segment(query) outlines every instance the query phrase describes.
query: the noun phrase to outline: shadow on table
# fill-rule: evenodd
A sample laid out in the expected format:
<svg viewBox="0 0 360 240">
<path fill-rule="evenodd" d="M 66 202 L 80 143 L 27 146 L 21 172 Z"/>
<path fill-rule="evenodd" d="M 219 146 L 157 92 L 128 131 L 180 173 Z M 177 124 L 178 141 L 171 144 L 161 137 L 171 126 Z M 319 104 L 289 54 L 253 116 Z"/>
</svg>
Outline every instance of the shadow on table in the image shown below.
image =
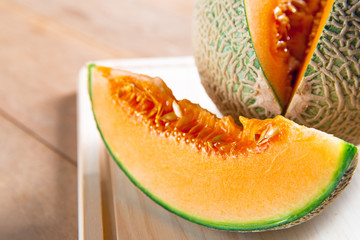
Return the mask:
<svg viewBox="0 0 360 240">
<path fill-rule="evenodd" d="M 75 163 L 77 162 L 77 102 L 77 96 L 75 92 L 71 94 L 63 97 L 59 99 L 56 103 L 56 107 L 58 111 L 57 126 L 57 146 L 60 151 L 71 161 Z"/>
<path fill-rule="evenodd" d="M 70 174 L 68 168 L 63 166 L 63 163 L 59 163 L 57 175 L 57 185 L 56 198 L 55 215 L 57 219 L 56 222 L 61 225 L 62 230 L 66 232 L 61 233 L 62 236 L 68 239 L 72 239 L 76 236 L 77 237 L 78 230 L 77 223 L 78 219 L 77 206 L 77 170 L 76 166 L 77 160 L 77 111 L 76 106 L 77 96 L 75 92 L 74 93 L 61 97 L 56 101 L 55 106 L 58 114 L 56 126 L 57 128 L 57 141 L 56 146 L 63 155 L 64 160 L 68 161 L 68 165 L 72 165 Z"/>
<path fill-rule="evenodd" d="M 0 119 L 0 129 L 2 133 L 0 140 L 3 150 L 0 155 L 0 203 L 0 240 L 37 239 L 76 239 L 78 234 L 77 219 L 77 195 L 76 152 L 76 93 L 59 98 L 54 98 L 54 101 L 48 101 L 44 112 L 48 116 L 39 116 L 37 124 L 44 124 L 42 129 L 47 129 L 49 138 L 45 139 L 24 130 L 4 119 Z M 8 171 L 1 171 L 2 166 Z M 35 107 L 44 107 L 39 105 Z"/>
</svg>

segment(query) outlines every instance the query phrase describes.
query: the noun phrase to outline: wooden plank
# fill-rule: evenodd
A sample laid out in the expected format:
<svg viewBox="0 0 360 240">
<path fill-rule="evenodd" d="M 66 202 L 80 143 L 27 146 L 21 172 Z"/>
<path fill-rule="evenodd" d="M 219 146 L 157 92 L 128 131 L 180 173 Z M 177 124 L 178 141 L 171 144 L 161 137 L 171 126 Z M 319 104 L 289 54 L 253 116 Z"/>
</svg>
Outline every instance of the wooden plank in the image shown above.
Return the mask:
<svg viewBox="0 0 360 240">
<path fill-rule="evenodd" d="M 110 56 L 107 52 L 93 48 L 65 34 L 52 32 L 45 26 L 39 25 L 16 13 L 0 3 L 0 25 L 1 33 L 0 42 L 1 46 L 0 69 L 1 74 L 0 83 L 0 109 L 14 118 L 17 123 L 32 132 L 34 137 L 40 140 L 45 141 L 74 161 L 76 161 L 76 101 L 77 75 L 80 68 L 87 60 Z"/>
<path fill-rule="evenodd" d="M 60 157 L 47 147 L 37 141 L 30 135 L 20 129 L 8 120 L 0 116 L 0 144 L 1 148 L 0 161 L 0 239 L 10 239 L 14 240 L 21 239 L 76 239 L 77 235 L 77 216 L 76 212 L 77 206 L 76 189 L 76 166 L 72 163 Z"/>
<path fill-rule="evenodd" d="M 101 4 L 97 1 L 53 1 L 44 3 L 43 1 L 5 1 L 0 2 L 0 27 L 2 31 L 0 39 L 1 48 L 0 69 L 2 76 L 0 83 L 0 109 L 13 117 L 18 123 L 29 130 L 39 140 L 48 142 L 51 146 L 71 159 L 76 162 L 76 116 L 75 102 L 76 80 L 78 69 L 88 60 L 116 57 L 174 55 L 191 53 L 190 17 L 191 5 L 177 1 L 172 4 L 165 4 L 162 0 L 158 0 L 153 3 L 146 1 L 112 1 L 107 4 Z M 62 131 L 57 131 L 58 126 L 62 126 Z M 174 6 L 179 6 L 179 10 Z"/>
<path fill-rule="evenodd" d="M 90 39 L 91 38 L 98 43 L 105 46 L 110 46 L 116 52 L 128 52 L 127 57 L 138 56 L 136 57 L 187 55 L 191 54 L 191 34 L 192 8 L 194 0 L 189 1 L 175 0 L 170 1 L 158 0 L 138 0 L 128 1 L 106 0 L 108 1 L 84 0 L 77 1 L 65 0 L 54 0 L 50 2 L 46 2 L 39 0 L 7 0 L 6 3 L 21 13 L 25 9 L 30 10 L 39 15 L 47 21 L 72 30 L 79 37 Z"/>
</svg>

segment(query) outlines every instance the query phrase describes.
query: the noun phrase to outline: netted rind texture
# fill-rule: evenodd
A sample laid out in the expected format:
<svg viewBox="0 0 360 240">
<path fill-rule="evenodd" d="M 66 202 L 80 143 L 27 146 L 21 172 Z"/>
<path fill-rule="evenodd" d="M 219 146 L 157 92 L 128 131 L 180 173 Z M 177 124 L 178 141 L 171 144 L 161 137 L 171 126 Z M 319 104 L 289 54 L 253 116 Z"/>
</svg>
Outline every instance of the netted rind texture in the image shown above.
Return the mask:
<svg viewBox="0 0 360 240">
<path fill-rule="evenodd" d="M 303 79 L 298 88 L 290 104 L 285 116 L 300 124 L 315 128 L 332 134 L 356 145 L 360 144 L 360 37 L 360 2 L 357 0 L 336 0 L 311 60 Z"/>
<path fill-rule="evenodd" d="M 207 92 L 219 109 L 225 115 L 230 115 L 237 120 L 239 115 L 249 117 L 253 117 L 261 119 L 270 118 L 275 116 L 281 114 L 282 110 L 273 90 L 266 79 L 256 56 L 246 20 L 245 11 L 243 0 L 198 0 L 196 3 L 193 30 L 193 43 L 196 62 L 202 83 Z"/>
</svg>

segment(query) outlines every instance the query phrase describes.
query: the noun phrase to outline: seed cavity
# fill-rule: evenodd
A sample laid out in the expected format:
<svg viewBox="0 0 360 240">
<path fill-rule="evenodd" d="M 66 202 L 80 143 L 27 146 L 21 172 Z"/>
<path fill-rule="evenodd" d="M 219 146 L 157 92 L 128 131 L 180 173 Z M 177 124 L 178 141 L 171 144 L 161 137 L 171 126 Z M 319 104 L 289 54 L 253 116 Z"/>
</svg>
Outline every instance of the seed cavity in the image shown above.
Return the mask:
<svg viewBox="0 0 360 240">
<path fill-rule="evenodd" d="M 160 117 L 160 121 L 161 120 L 165 122 L 169 122 L 177 120 L 178 117 L 177 116 L 174 112 L 169 112 L 171 113 L 167 113 Z"/>
<path fill-rule="evenodd" d="M 213 142 L 218 142 L 222 139 L 223 135 L 219 135 L 215 137 L 210 141 Z"/>
<path fill-rule="evenodd" d="M 288 71 L 289 80 L 294 86 L 296 79 L 296 75 L 301 66 L 304 58 L 308 52 L 311 46 L 318 28 L 324 9 L 327 0 L 314 0 L 310 1 L 298 0 L 279 0 L 277 5 L 273 11 L 273 15 L 276 25 L 276 50 L 286 58 L 289 63 Z M 297 36 L 306 36 L 305 38 Z"/>
<path fill-rule="evenodd" d="M 182 113 L 180 108 L 178 104 L 177 105 L 176 101 L 173 101 L 172 105 L 175 115 L 180 118 L 182 117 Z"/>
<path fill-rule="evenodd" d="M 165 84 L 162 80 L 156 79 L 156 84 L 152 83 L 152 80 L 147 81 L 139 80 L 130 76 L 117 77 L 115 81 L 109 80 L 112 91 L 114 103 L 119 105 L 124 109 L 140 123 L 147 125 L 150 132 L 170 138 L 174 138 L 177 141 L 182 141 L 187 144 L 191 144 L 198 149 L 209 154 L 220 154 L 225 158 L 233 155 L 242 154 L 252 151 L 263 151 L 267 147 L 265 143 L 279 133 L 279 129 L 275 126 L 258 122 L 258 137 L 254 137 L 255 133 L 249 133 L 246 124 L 252 124 L 253 120 L 247 120 L 243 119 L 244 123 L 248 121 L 243 127 L 237 126 L 232 118 L 226 117 L 219 119 L 213 114 L 202 109 L 199 105 L 193 104 L 187 100 L 177 101 Z"/>
<path fill-rule="evenodd" d="M 268 125 L 268 126 L 265 130 L 261 132 L 259 139 L 257 141 L 258 144 L 262 144 L 269 141 L 270 139 L 278 134 L 280 130 L 278 126 L 274 126 Z"/>
</svg>

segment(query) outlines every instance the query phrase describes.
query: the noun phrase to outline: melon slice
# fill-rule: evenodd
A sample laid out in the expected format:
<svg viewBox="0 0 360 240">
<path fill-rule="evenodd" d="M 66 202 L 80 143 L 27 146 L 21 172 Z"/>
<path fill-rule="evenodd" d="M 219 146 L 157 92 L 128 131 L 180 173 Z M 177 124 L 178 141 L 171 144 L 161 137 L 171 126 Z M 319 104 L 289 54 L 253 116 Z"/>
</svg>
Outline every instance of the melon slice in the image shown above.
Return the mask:
<svg viewBox="0 0 360 240">
<path fill-rule="evenodd" d="M 89 65 L 89 91 L 94 115 L 99 131 L 110 154 L 131 181 L 153 200 L 170 211 L 193 222 L 217 229 L 243 231 L 257 231 L 290 227 L 309 219 L 318 213 L 348 184 L 357 163 L 357 148 L 337 138 L 319 131 L 300 126 L 280 116 L 273 119 L 259 120 L 240 117 L 242 127 L 236 125 L 231 117 L 219 118 L 187 100 L 178 101 L 161 79 L 100 66 Z"/>
<path fill-rule="evenodd" d="M 263 119 L 281 114 L 303 125 L 321 130 L 335 135 L 354 144 L 360 144 L 360 15 L 360 2 L 356 0 L 197 0 L 194 23 L 194 51 L 199 72 L 204 87 L 221 112 L 225 115 L 253 117 Z"/>
</svg>

